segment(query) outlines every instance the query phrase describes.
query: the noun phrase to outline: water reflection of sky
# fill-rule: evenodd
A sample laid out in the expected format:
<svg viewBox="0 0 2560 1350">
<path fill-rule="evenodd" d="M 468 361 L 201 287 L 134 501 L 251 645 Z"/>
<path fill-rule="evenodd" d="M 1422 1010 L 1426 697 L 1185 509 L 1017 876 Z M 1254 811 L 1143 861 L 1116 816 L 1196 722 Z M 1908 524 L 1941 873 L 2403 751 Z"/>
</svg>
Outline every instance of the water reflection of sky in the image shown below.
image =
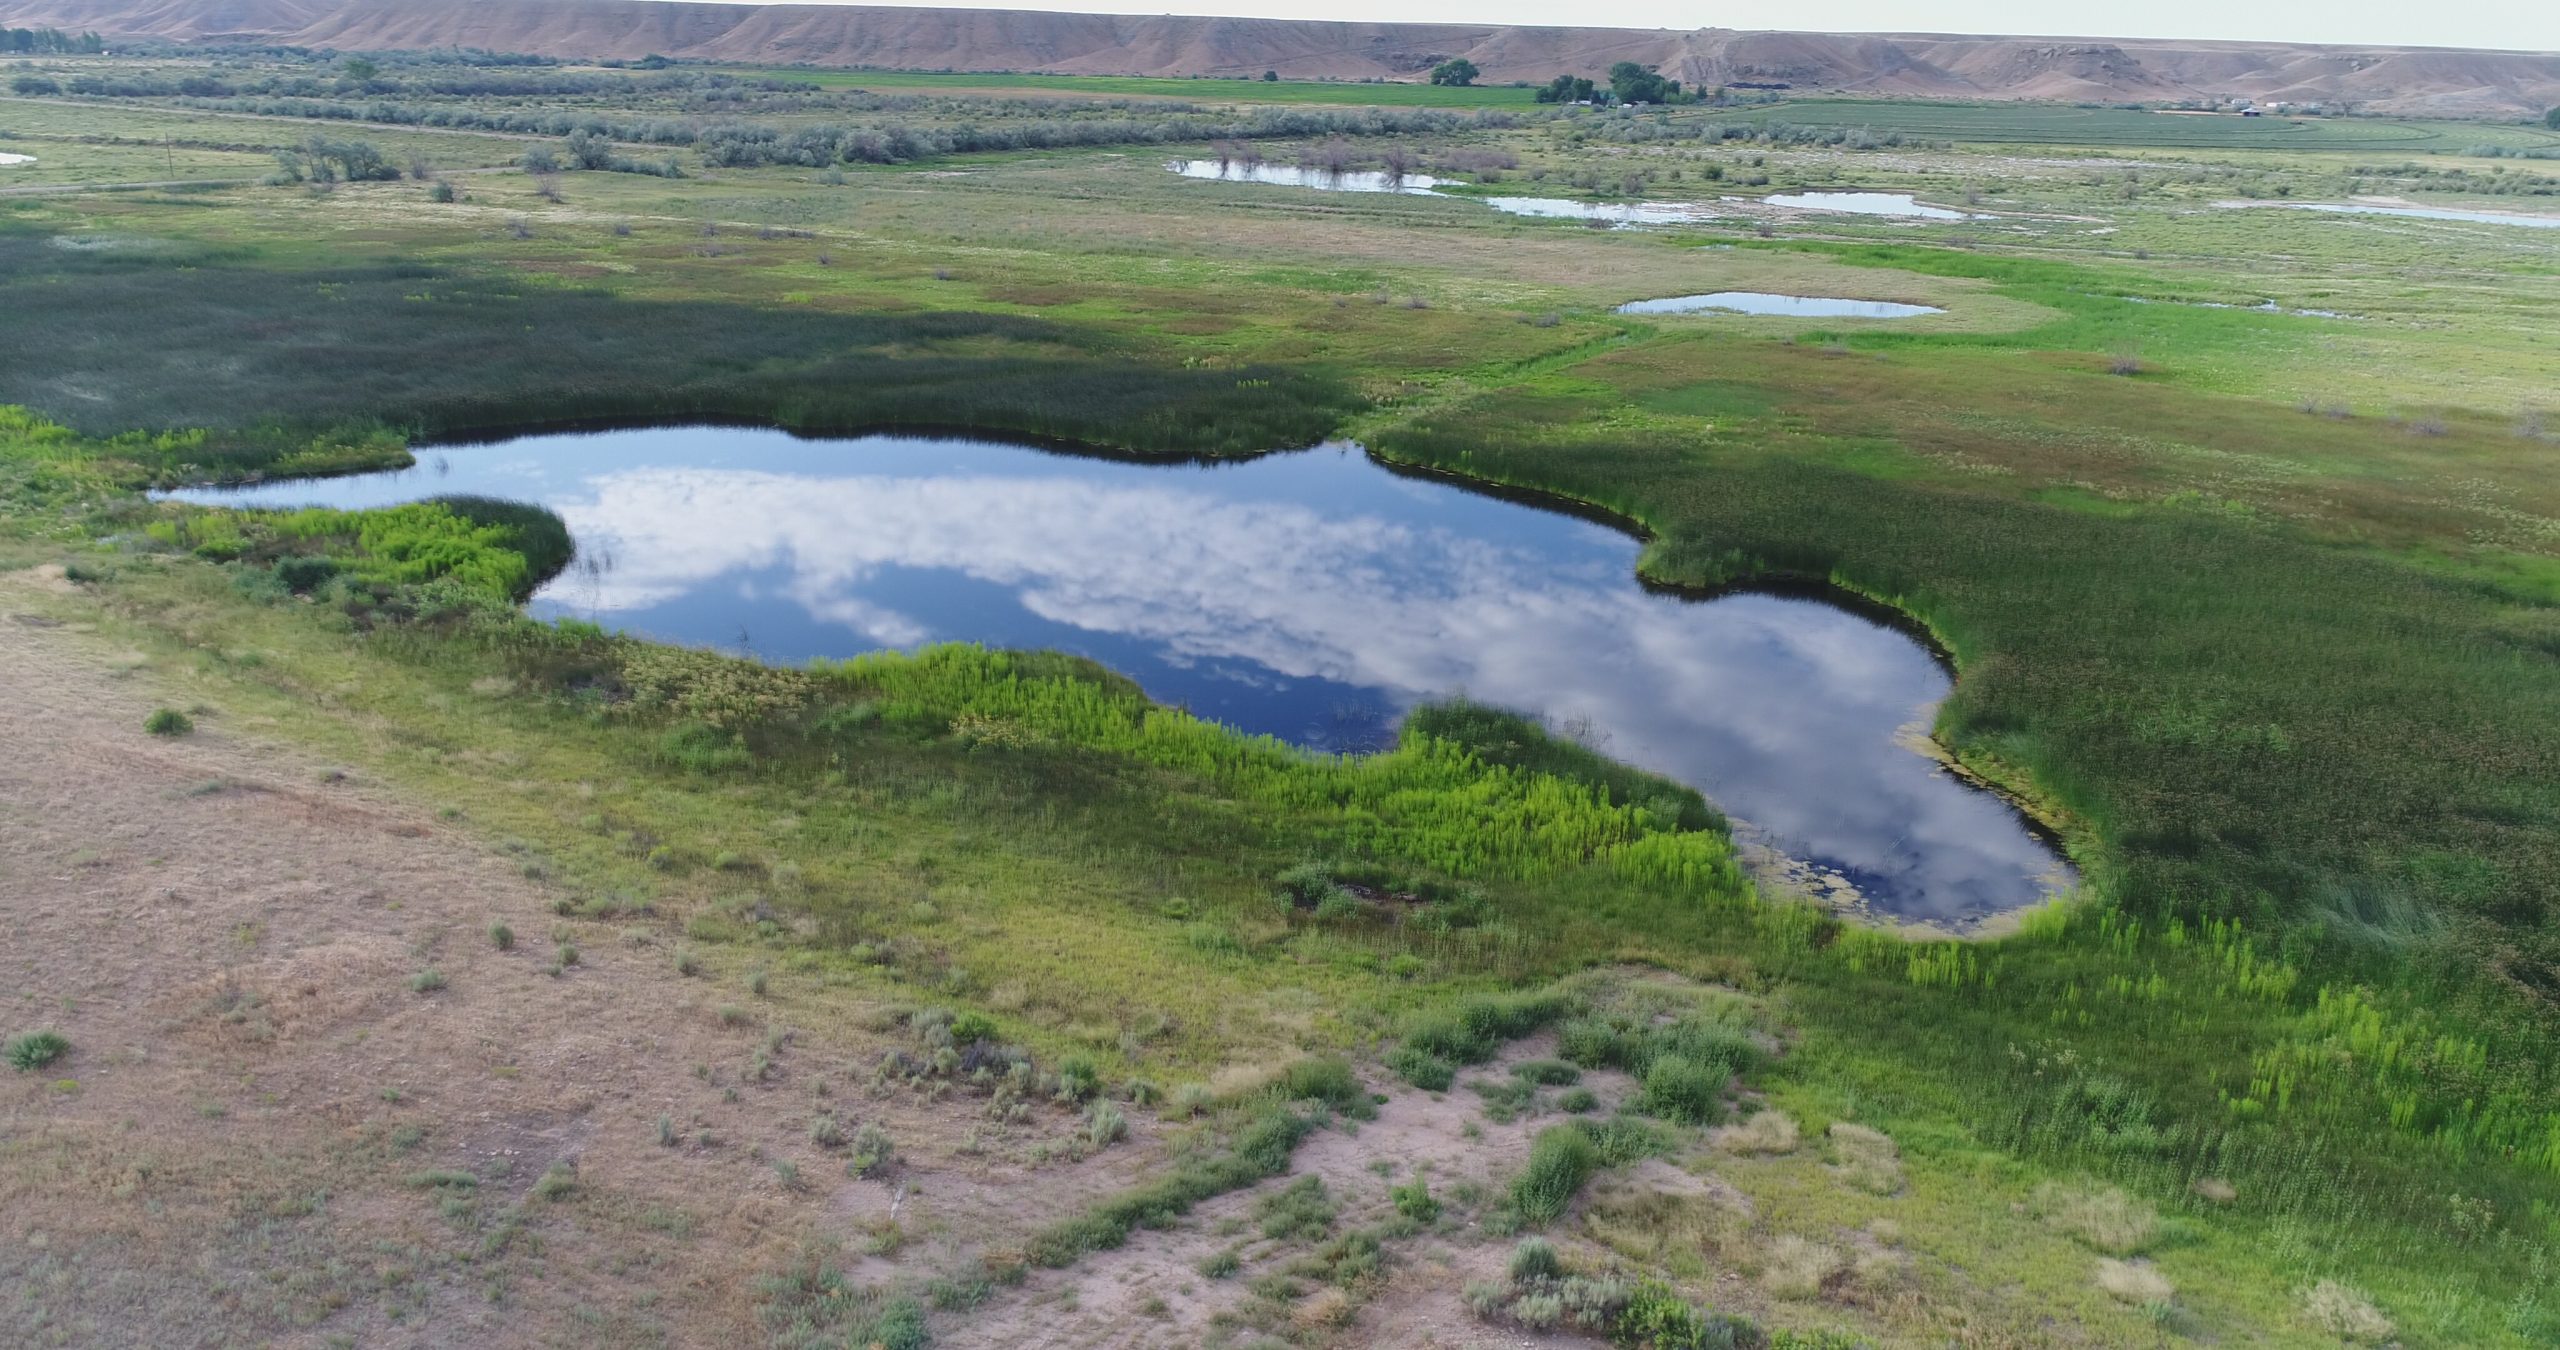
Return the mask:
<svg viewBox="0 0 2560 1350">
<path fill-rule="evenodd" d="M 1371 748 L 1416 701 L 1457 692 L 1580 728 L 1606 752 L 1698 785 L 1778 848 L 1847 876 L 1877 907 L 1918 918 L 1957 919 L 2024 903 L 2047 890 L 2052 859 L 2004 803 L 1959 783 L 1895 739 L 1948 690 L 1943 670 L 1909 637 L 1819 601 L 1747 593 L 1699 603 L 1645 592 L 1632 577 L 1636 542 L 1605 526 L 1382 470 L 1355 450 L 1332 447 L 1229 465 L 1154 465 L 1066 456 L 991 443 L 887 437 L 811 442 L 760 429 L 674 428 L 531 437 L 496 446 L 425 450 L 413 471 L 191 495 L 207 501 L 376 505 L 450 491 L 542 500 L 568 520 L 583 560 L 537 595 L 532 608 L 786 663 L 952 639 L 1079 652 L 1132 676 L 1156 698 L 1247 730 L 1332 749 Z"/>
</svg>

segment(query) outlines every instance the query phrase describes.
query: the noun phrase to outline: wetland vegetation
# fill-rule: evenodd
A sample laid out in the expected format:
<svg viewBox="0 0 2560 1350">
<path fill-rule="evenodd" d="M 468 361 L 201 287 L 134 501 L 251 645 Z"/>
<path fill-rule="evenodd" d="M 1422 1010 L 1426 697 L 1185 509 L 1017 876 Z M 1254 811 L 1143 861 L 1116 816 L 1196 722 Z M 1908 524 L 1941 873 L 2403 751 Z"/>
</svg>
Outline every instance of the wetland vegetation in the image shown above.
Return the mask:
<svg viewBox="0 0 2560 1350">
<path fill-rule="evenodd" d="M 600 1105 L 600 1127 L 748 1186 L 697 1112 L 759 1139 L 752 1179 L 772 1228 L 879 1248 L 771 1257 L 755 1303 L 776 1340 L 881 1327 L 962 1341 L 1057 1309 L 1078 1262 L 1198 1237 L 1202 1270 L 1251 1268 L 1211 1333 L 1355 1340 L 1411 1293 L 1512 1323 L 1671 1336 L 2022 1343 L 2064 1321 L 2086 1343 L 2539 1345 L 2560 1334 L 2560 1060 L 2560 572 L 2551 373 L 2560 297 L 2543 231 L 2467 221 L 2219 206 L 2233 200 L 2531 211 L 2560 192 L 2541 127 L 1829 100 L 1640 110 L 1539 107 L 1460 87 L 1266 136 L 1274 161 L 1449 178 L 1455 191 L 1297 194 L 1164 172 L 1275 116 L 1222 87 L 1184 111 L 1127 81 L 576 71 L 387 57 L 367 75 L 304 53 L 33 56 L 0 143 L 34 155 L 0 183 L 0 471 L 13 612 L 129 646 L 199 728 L 167 754 L 252 728 L 435 803 L 553 901 L 552 983 L 662 940 L 741 990 L 728 1029 L 779 989 L 805 1028 L 878 1027 L 865 1096 L 983 1121 L 934 1165 L 1009 1169 L 1033 1232 L 953 1218 L 902 1259 L 889 1225 L 849 1240 L 803 1163 L 885 1196 L 891 1145 L 808 1124 L 798 1053 L 779 1025 L 674 1106 Z M 1976 942 L 1882 931 L 1749 871 L 1711 803 L 1566 734 L 1471 704 L 1428 708 L 1373 755 L 1316 756 L 1157 706 L 1114 659 L 948 645 L 798 664 L 653 643 L 518 601 L 561 567 L 580 518 L 472 500 L 240 514 L 152 496 L 155 486 L 401 467 L 432 438 L 669 417 L 831 432 L 941 426 L 1155 457 L 1244 458 L 1350 436 L 1387 464 L 1609 512 L 1646 539 L 1592 565 L 1695 591 L 1788 580 L 1893 611 L 1948 653 L 1958 677 L 1927 730 L 1941 753 L 2048 821 L 2081 871 L 2081 891 Z M 1490 1181 L 1409 1183 L 1356 1212 L 1265 1179 L 1419 1124 L 1450 1113 L 1447 1147 L 1517 1146 Z M 10 1082 L 12 1119 L 80 1124 L 78 1082 L 106 1067 L 91 996 L 27 973 L 7 1020 L 68 1047 Z M 430 1180 L 429 1285 L 547 1297 L 468 1185 Z M 1884 297 L 1937 311 L 1880 323 L 1709 311 L 1656 321 L 1629 302 L 1723 292 Z M 1720 213 L 1605 231 L 1442 199 L 1524 186 L 1594 208 L 1696 197 Z M 260 183 L 317 135 L 368 142 L 399 178 Z M 236 1315 L 256 1335 L 406 1307 L 390 1284 Z M 1847 183 L 1970 216 L 1922 223 L 1767 203 Z M 221 1240 L 266 1253 L 331 1219 L 265 1190 Z M 620 1286 L 592 1298 L 631 1328 L 755 1324 L 755 1309 L 667 1307 Z M 681 176 L 524 166 L 582 129 Z M 402 1006 L 475 997 L 470 967 L 418 950 Z M 25 1159 L 5 1175 L 14 1207 L 102 1189 Z M 1076 1170 L 1142 1146 L 1177 1164 L 1134 1191 Z M 505 1219 L 574 1243 L 558 1200 Z M 894 117 L 930 154 L 868 156 Z M 1320 559 L 1326 520 L 1281 537 Z M 1032 127 L 1130 122 L 1083 140 Z"/>
</svg>

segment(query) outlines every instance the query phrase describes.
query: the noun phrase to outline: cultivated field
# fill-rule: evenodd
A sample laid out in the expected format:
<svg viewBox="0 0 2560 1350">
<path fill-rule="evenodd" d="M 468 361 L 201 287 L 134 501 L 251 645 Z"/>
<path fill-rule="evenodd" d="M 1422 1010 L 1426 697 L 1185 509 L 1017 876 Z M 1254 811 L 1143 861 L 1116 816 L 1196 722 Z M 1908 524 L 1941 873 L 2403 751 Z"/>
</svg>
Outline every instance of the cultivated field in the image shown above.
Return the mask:
<svg viewBox="0 0 2560 1350">
<path fill-rule="evenodd" d="M 0 1336 L 7 1343 L 614 1344 L 815 1344 L 2544 1345 L 2559 1336 L 2560 773 L 2560 232 L 2501 218 L 2560 215 L 2559 135 L 2519 125 L 1832 100 L 1631 111 L 1372 98 L 1367 85 L 658 70 L 178 52 L 28 59 L 1 71 L 0 283 L 0 859 L 12 935 L 0 988 Z M 423 438 L 635 418 L 734 418 L 816 432 L 933 424 L 1150 454 L 1251 455 L 1349 436 L 1390 462 L 1579 499 L 1642 525 L 1648 578 L 1705 589 L 1771 575 L 1820 582 L 1902 611 L 1956 664 L 1935 743 L 2050 822 L 2087 879 L 2082 894 L 1968 938 L 1869 929 L 1748 871 L 1710 812 L 1548 729 L 1453 716 L 1368 759 L 1311 757 L 1165 711 L 1088 662 L 951 647 L 796 671 L 523 617 L 513 604 L 567 549 L 556 518 L 482 503 L 347 515 L 239 514 L 148 499 L 153 484 L 399 464 Z M 1945 313 L 1892 322 L 1616 313 L 1625 301 L 1721 290 L 1905 301 Z M 1434 195 L 1183 179 L 1165 165 L 1185 158 L 1431 175 Z M 1627 230 L 1498 210 L 1500 198 L 1693 205 L 1687 224 Z M 1826 213 L 1767 200 L 1807 188 L 1909 194 L 1960 219 Z M 2486 213 L 2472 221 L 2296 209 L 2356 203 Z"/>
</svg>

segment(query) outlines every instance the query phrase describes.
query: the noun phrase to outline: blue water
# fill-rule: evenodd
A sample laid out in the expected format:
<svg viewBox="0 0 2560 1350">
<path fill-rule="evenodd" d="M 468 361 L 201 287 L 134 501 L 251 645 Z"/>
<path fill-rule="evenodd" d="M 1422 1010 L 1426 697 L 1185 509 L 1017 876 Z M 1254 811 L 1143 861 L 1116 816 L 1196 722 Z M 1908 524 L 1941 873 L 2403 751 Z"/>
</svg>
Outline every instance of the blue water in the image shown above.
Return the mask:
<svg viewBox="0 0 2560 1350">
<path fill-rule="evenodd" d="M 1335 751 L 1378 748 L 1417 701 L 1455 693 L 1529 712 L 1611 754 L 1700 787 L 1760 842 L 1890 914 L 1956 924 L 2035 901 L 2069 882 L 2052 853 L 2008 804 L 1951 776 L 1910 745 L 1950 683 L 1937 659 L 1905 633 L 1824 601 L 1752 592 L 1699 601 L 1648 591 L 1634 577 L 1637 541 L 1613 527 L 1381 468 L 1355 448 L 1331 446 L 1228 464 L 1156 464 L 1062 454 L 996 442 L 888 436 L 809 441 L 771 430 L 687 427 L 531 436 L 491 446 L 424 448 L 410 471 L 179 493 L 220 504 L 371 506 L 464 492 L 543 502 L 568 521 L 581 557 L 530 602 L 536 615 L 580 617 L 657 638 L 743 652 L 780 664 L 951 640 L 1073 651 L 1131 676 L 1155 698 L 1239 728 Z"/>
</svg>

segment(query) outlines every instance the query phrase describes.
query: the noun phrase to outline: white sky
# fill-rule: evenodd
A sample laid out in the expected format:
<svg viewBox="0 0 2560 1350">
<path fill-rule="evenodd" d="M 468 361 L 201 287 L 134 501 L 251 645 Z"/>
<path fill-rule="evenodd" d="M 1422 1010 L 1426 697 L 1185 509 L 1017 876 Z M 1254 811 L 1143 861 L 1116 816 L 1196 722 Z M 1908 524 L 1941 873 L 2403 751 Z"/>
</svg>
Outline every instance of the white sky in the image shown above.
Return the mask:
<svg viewBox="0 0 2560 1350">
<path fill-rule="evenodd" d="M 2129 5 L 2055 4 L 2047 0 L 1934 0 L 1924 5 L 1885 0 L 1802 0 L 1779 8 L 1703 5 L 1675 0 L 1611 0 L 1602 4 L 1560 6 L 1549 0 L 1175 0 L 980 0 L 976 3 L 925 7 L 1183 14 L 1316 19 L 1693 29 L 1712 26 L 1825 31 L 2199 38 L 2463 47 L 2560 51 L 2560 5 L 2548 0 L 2161 0 Z M 893 3 L 897 0 L 845 0 L 849 2 Z"/>
</svg>

